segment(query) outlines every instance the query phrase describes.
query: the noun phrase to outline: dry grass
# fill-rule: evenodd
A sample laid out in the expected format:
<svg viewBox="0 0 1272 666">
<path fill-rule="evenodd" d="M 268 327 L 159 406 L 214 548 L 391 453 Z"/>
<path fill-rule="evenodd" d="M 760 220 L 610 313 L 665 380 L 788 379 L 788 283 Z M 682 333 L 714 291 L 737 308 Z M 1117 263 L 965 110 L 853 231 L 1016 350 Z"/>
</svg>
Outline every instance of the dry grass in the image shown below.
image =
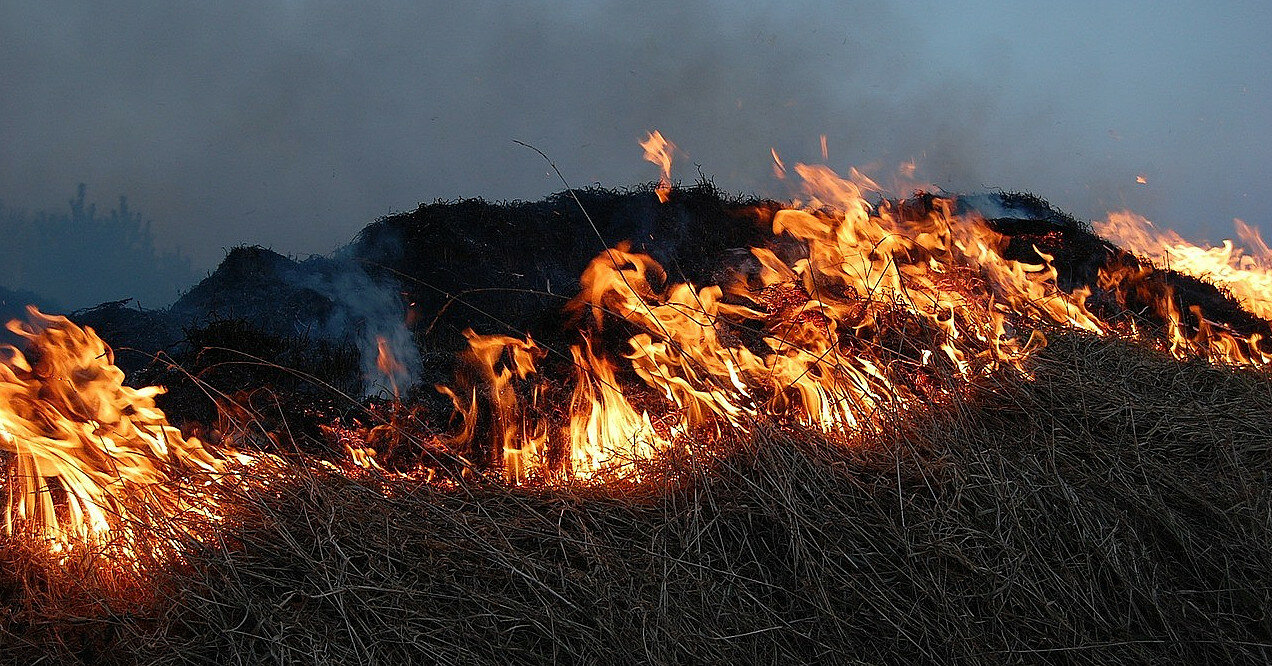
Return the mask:
<svg viewBox="0 0 1272 666">
<path fill-rule="evenodd" d="M 802 433 L 767 427 L 723 456 L 659 462 L 659 481 L 638 486 L 520 490 L 473 482 L 458 489 L 403 483 L 384 495 L 373 480 L 312 473 L 275 486 L 276 495 L 242 497 L 248 516 L 215 547 L 192 553 L 187 564 L 146 578 L 151 595 L 95 589 L 88 579 L 48 581 L 15 546 L 2 548 L 0 657 L 17 662 L 72 663 L 1039 663 L 1264 663 L 1272 658 L 1272 385 L 1266 374 L 1179 363 L 1128 344 L 1061 335 L 1035 362 L 1036 381 L 990 380 L 962 403 L 897 423 L 878 441 L 849 450 Z"/>
</svg>

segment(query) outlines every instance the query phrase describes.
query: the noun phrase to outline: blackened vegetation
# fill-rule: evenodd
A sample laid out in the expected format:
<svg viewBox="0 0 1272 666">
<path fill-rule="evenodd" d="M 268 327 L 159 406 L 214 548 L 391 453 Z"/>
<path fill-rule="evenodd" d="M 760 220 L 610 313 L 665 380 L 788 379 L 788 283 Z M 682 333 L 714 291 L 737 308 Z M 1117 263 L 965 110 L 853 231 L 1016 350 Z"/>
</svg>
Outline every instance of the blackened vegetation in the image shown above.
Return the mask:
<svg viewBox="0 0 1272 666">
<path fill-rule="evenodd" d="M 1140 330 L 1163 337 L 1168 315 L 1162 305 L 1173 303 L 1183 323 L 1192 331 L 1202 323 L 1198 313 L 1211 324 L 1245 337 L 1257 334 L 1266 340 L 1272 332 L 1269 322 L 1249 313 L 1227 291 L 1204 280 L 1171 270 L 1169 266 L 1157 266 L 1126 251 L 1093 233 L 1090 225 L 1054 208 L 1034 194 L 1009 192 L 977 195 L 957 199 L 954 211 L 959 214 L 979 213 L 993 230 L 1005 236 L 1006 244 L 997 250 L 1004 258 L 1028 264 L 1041 265 L 1046 254 L 1057 271 L 1057 286 L 1068 293 L 1083 287 L 1092 291 L 1087 304 L 1102 320 L 1113 322 L 1135 321 Z M 936 197 L 931 194 L 919 194 L 912 198 L 895 204 L 902 215 L 921 216 L 933 211 Z M 1101 273 L 1118 276 L 1115 281 L 1101 280 Z"/>
<path fill-rule="evenodd" d="M 237 250 L 174 310 L 156 313 L 112 303 L 82 315 L 119 348 L 144 349 L 174 335 L 132 373 L 133 381 L 169 385 L 164 407 L 212 442 L 224 436 L 275 452 L 339 455 L 343 434 L 361 432 L 390 468 L 418 462 L 447 474 L 456 485 L 333 473 L 312 466 L 239 498 L 240 514 L 217 543 L 194 548 L 181 565 L 148 574 L 144 595 L 97 579 L 92 568 L 43 563 L 17 540 L 0 543 L 0 661 L 60 663 L 1092 663 L 1267 663 L 1272 657 L 1272 498 L 1267 373 L 1183 362 L 1127 342 L 1059 332 L 1031 362 L 1032 382 L 1007 373 L 986 376 L 945 404 L 885 416 L 881 434 L 852 448 L 795 428 L 764 424 L 745 436 L 643 462 L 646 483 L 513 488 L 460 472 L 462 464 L 427 438 L 444 430 L 449 407 L 426 383 L 450 379 L 463 328 L 520 336 L 528 331 L 555 348 L 572 340 L 559 306 L 576 291 L 580 270 L 603 246 L 570 196 L 535 203 L 439 202 L 375 223 L 334 258 L 294 261 L 258 247 Z M 724 199 L 706 185 L 675 192 L 663 207 L 649 190 L 579 192 L 607 244 L 630 239 L 668 266 L 668 279 L 707 283 L 762 243 L 774 203 Z M 1150 331 L 1162 314 L 1142 305 L 1170 286 L 1184 313 L 1190 304 L 1237 330 L 1267 330 L 1212 286 L 1166 271 L 1133 271 L 1131 292 L 1121 303 L 1095 280 L 1099 267 L 1148 268 L 1032 196 L 998 195 L 989 223 L 1007 236 L 1006 257 L 1037 264 L 1039 250 L 1055 257 L 1062 288 L 1090 287 L 1101 315 L 1121 309 Z M 352 265 L 401 296 L 402 311 L 427 362 L 424 384 L 405 403 L 362 399 L 357 348 L 322 325 L 343 306 L 330 278 Z M 778 318 L 806 294 L 775 289 L 759 297 Z M 933 201 L 919 197 L 896 204 L 903 215 L 924 214 Z M 548 403 L 564 411 L 569 389 L 557 385 Z"/>
<path fill-rule="evenodd" d="M 233 248 L 211 276 L 188 291 L 170 308 L 171 314 L 181 320 L 199 324 L 215 321 L 240 320 L 263 332 L 282 337 L 294 336 L 303 339 L 322 334 L 322 327 L 331 316 L 335 305 L 330 297 L 322 293 L 309 284 L 315 277 L 338 270 L 328 258 L 312 257 L 303 261 L 298 261 L 259 246 Z"/>
<path fill-rule="evenodd" d="M 671 280 L 704 284 L 719 276 L 731 260 L 769 236 L 758 213 L 759 199 L 728 199 L 705 180 L 693 187 L 677 190 L 668 203 L 661 205 L 649 187 L 619 192 L 593 188 L 558 194 L 538 202 L 492 203 L 477 199 L 426 204 L 414 211 L 382 219 L 368 226 L 345 251 L 380 280 L 398 280 L 412 304 L 410 314 L 422 349 L 450 354 L 467 346 L 461 333 L 465 328 L 523 338 L 528 332 L 543 345 L 564 351 L 564 343 L 573 341 L 569 328 L 563 326 L 562 308 L 577 293 L 579 276 L 594 257 L 620 241 L 631 241 L 633 251 L 646 252 L 665 266 Z"/>
<path fill-rule="evenodd" d="M 214 444 L 231 443 L 238 448 L 257 449 L 273 453 L 332 453 L 329 441 L 320 427 L 365 411 L 356 401 L 359 385 L 359 355 L 351 346 L 320 338 L 286 337 L 264 331 L 238 319 L 217 321 L 188 331 L 182 345 L 171 359 L 165 355 L 138 373 L 138 382 L 168 387 L 161 405 L 191 434 Z"/>
<path fill-rule="evenodd" d="M 146 309 L 129 299 L 104 303 L 71 314 L 73 321 L 91 326 L 110 345 L 115 355 L 115 364 L 130 375 L 148 366 L 154 359 L 156 352 L 166 349 L 183 336 L 183 331 L 168 311 Z"/>
<path fill-rule="evenodd" d="M 1088 304 L 1101 319 L 1114 322 L 1132 319 L 1151 332 L 1165 325 L 1168 316 L 1161 308 L 1163 303 L 1173 302 L 1185 324 L 1194 331 L 1200 323 L 1198 311 L 1210 322 L 1245 337 L 1257 334 L 1267 339 L 1272 330 L 1268 322 L 1248 312 L 1226 291 L 1204 280 L 1170 270 L 1170 266 L 1156 266 L 1095 235 L 1088 225 L 1052 208 L 1049 204 L 1032 194 L 1008 193 L 996 195 L 1004 204 L 996 217 L 986 217 L 990 227 L 1008 238 L 1007 246 L 999 251 L 1005 258 L 1032 264 L 1043 263 L 1039 252 L 1049 255 L 1057 271 L 1058 286 L 1067 292 L 1084 286 L 1093 292 Z M 1100 271 L 1121 276 L 1117 283 L 1101 283 Z"/>
</svg>

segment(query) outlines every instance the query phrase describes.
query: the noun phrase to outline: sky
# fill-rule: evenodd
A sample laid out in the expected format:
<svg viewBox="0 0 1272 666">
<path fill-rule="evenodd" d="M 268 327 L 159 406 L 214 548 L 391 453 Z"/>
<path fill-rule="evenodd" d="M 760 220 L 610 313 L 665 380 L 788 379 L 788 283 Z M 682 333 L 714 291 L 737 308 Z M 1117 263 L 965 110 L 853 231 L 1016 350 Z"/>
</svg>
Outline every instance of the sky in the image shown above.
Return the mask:
<svg viewBox="0 0 1272 666">
<path fill-rule="evenodd" d="M 770 147 L 790 161 L 821 162 L 819 136 L 826 134 L 831 166 L 844 172 L 853 165 L 884 181 L 904 162 L 915 161 L 921 179 L 951 191 L 1026 190 L 1088 220 L 1127 207 L 1190 237 L 1214 241 L 1231 234 L 1233 217 L 1272 229 L 1272 66 L 1272 5 L 1265 2 L 721 2 L 608 1 L 506 2 L 231 0 L 204 3 L 134 0 L 107 3 L 5 0 L 0 15 L 0 202 L 30 210 L 61 210 L 81 181 L 103 208 L 125 193 L 131 207 L 152 220 L 157 245 L 189 254 L 200 274 L 213 268 L 231 246 L 257 243 L 294 256 L 330 252 L 375 218 L 440 198 L 537 199 L 563 188 L 541 157 L 513 141 L 530 143 L 549 154 L 572 185 L 628 186 L 656 179 L 656 168 L 642 160 L 638 140 L 656 128 L 680 147 L 673 175 L 691 183 L 700 170 L 726 190 L 782 197 L 792 193 L 772 177 Z"/>
</svg>

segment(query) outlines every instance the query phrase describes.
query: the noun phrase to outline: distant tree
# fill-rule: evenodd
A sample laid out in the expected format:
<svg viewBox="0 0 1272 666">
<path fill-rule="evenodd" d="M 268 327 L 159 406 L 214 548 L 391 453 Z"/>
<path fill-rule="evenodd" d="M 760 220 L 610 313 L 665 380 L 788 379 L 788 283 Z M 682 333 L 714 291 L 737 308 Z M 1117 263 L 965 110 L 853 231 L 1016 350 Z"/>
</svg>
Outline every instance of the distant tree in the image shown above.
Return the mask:
<svg viewBox="0 0 1272 666">
<path fill-rule="evenodd" d="M 68 200 L 69 212 L 55 213 L 43 211 L 32 214 L 0 203 L 0 233 L 6 242 L 0 243 L 0 286 L 34 292 L 73 308 L 133 297 L 148 308 L 165 307 L 174 300 L 181 289 L 190 287 L 195 277 L 189 257 L 180 252 L 156 248 L 150 222 L 128 207 L 127 197 L 120 195 L 117 207 L 104 216 L 98 214 L 96 204 L 86 201 L 86 184 L 79 184 L 74 197 Z"/>
</svg>

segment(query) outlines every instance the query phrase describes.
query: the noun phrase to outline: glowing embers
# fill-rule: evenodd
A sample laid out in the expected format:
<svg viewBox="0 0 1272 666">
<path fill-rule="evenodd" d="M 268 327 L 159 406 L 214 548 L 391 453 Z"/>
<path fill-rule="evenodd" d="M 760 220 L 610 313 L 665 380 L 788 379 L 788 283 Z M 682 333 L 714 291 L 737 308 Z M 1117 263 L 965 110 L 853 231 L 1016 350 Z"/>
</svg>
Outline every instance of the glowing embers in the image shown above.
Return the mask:
<svg viewBox="0 0 1272 666">
<path fill-rule="evenodd" d="M 0 450 L 6 460 L 5 530 L 10 533 L 27 532 L 44 539 L 58 552 L 80 545 L 110 549 L 117 557 L 132 558 L 139 543 L 153 550 L 166 550 L 172 543 L 136 538 L 139 532 L 163 528 L 176 535 L 196 535 L 204 525 L 218 520 L 216 502 L 209 497 L 208 488 L 222 478 L 227 462 L 211 454 L 197 438 L 184 438 L 155 405 L 153 398 L 164 390 L 156 386 L 136 389 L 123 385 L 124 373 L 113 365 L 113 353 L 91 329 L 80 328 L 62 316 L 47 316 L 29 306 L 30 323 L 9 322 L 8 329 L 27 340 L 30 355 L 8 346 L 0 370 Z"/>
</svg>

